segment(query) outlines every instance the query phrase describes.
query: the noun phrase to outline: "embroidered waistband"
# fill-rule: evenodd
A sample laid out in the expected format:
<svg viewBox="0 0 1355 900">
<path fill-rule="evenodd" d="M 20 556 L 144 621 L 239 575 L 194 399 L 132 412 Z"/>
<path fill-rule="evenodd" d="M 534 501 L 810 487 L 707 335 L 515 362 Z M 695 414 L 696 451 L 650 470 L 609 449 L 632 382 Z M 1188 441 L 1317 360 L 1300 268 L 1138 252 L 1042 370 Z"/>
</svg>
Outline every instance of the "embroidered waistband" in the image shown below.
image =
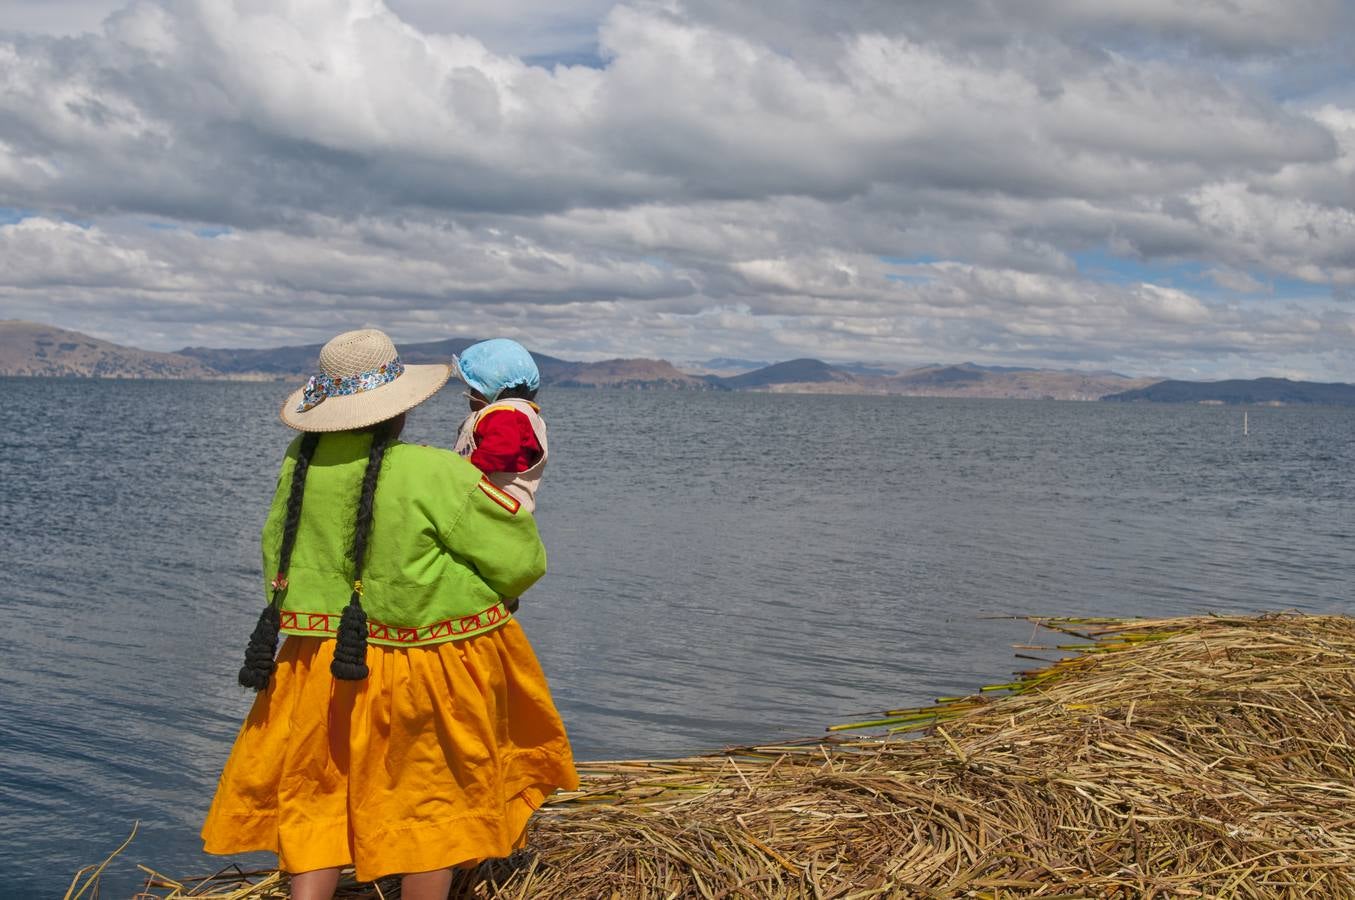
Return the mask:
<svg viewBox="0 0 1355 900">
<path fill-rule="evenodd" d="M 396 645 L 416 645 L 442 642 L 483 632 L 501 624 L 511 617 L 504 603 L 500 602 L 476 614 L 446 619 L 432 624 L 414 627 L 388 625 L 368 618 L 368 639 L 374 642 Z M 336 632 L 342 614 L 282 610 L 281 615 L 281 630 L 290 633 L 331 636 Z"/>
</svg>

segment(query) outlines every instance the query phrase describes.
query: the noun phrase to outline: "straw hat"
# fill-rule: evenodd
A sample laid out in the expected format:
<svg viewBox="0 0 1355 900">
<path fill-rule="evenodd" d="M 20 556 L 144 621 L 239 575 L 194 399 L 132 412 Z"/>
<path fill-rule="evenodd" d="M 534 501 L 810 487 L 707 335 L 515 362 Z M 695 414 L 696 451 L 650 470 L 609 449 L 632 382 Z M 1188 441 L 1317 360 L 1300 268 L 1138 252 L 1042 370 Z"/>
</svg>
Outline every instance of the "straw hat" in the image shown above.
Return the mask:
<svg viewBox="0 0 1355 900">
<path fill-rule="evenodd" d="M 451 368 L 446 364 L 406 365 L 401 362 L 394 344 L 386 334 L 376 329 L 363 329 L 340 334 L 324 345 L 319 354 L 320 373 L 311 377 L 305 386 L 289 395 L 280 411 L 281 420 L 292 428 L 306 432 L 331 432 L 363 428 L 396 416 L 426 400 L 442 387 L 450 376 Z"/>
</svg>

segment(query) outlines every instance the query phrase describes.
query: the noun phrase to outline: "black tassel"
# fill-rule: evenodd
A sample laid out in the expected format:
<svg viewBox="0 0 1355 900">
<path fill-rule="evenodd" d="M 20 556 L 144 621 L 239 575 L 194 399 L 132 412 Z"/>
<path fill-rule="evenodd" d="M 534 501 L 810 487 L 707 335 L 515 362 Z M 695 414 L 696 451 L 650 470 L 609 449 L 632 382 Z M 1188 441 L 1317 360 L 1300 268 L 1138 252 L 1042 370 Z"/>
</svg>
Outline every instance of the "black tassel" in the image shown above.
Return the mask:
<svg viewBox="0 0 1355 900">
<path fill-rule="evenodd" d="M 336 637 L 336 645 L 331 666 L 332 675 L 337 679 L 348 680 L 364 680 L 368 675 L 368 668 L 365 662 L 368 630 L 367 617 L 361 605 L 359 592 L 354 590 L 349 604 L 343 611 Z"/>
<path fill-rule="evenodd" d="M 272 673 L 276 668 L 275 656 L 280 628 L 280 614 L 276 604 L 269 603 L 261 613 L 249 640 L 245 655 L 245 663 L 238 673 L 238 681 L 241 686 L 261 691 L 268 687 Z"/>
</svg>

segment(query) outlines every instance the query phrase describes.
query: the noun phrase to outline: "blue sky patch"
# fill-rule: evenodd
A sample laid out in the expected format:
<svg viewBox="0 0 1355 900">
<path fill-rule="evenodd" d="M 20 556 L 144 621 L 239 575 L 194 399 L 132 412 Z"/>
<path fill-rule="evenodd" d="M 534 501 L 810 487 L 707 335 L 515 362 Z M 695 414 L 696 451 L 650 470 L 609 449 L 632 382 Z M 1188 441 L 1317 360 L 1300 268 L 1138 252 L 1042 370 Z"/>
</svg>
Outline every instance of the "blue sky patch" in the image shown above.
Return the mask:
<svg viewBox="0 0 1355 900">
<path fill-rule="evenodd" d="M 1198 261 L 1146 261 L 1114 255 L 1102 247 L 1094 250 L 1074 252 L 1071 256 L 1083 276 L 1103 283 L 1126 284 L 1146 282 L 1183 289 L 1194 289 L 1204 284 L 1213 285 L 1206 272 L 1209 267 Z"/>
<path fill-rule="evenodd" d="M 892 265 L 905 266 L 924 265 L 933 264 L 942 261 L 941 258 L 934 255 L 925 254 L 909 257 L 905 257 L 883 256 L 879 257 L 880 261 Z"/>
<path fill-rule="evenodd" d="M 580 66 L 598 70 L 606 69 L 607 61 L 594 49 L 532 55 L 526 56 L 522 60 L 525 64 L 550 70 L 558 66 L 573 67 Z"/>
<path fill-rule="evenodd" d="M 1122 285 L 1146 282 L 1210 297 L 1224 297 L 1239 299 L 1284 297 L 1291 298 L 1318 298 L 1330 296 L 1330 287 L 1293 278 L 1255 270 L 1239 270 L 1265 287 L 1261 291 L 1247 292 L 1226 288 L 1215 281 L 1209 272 L 1223 268 L 1196 260 L 1148 261 L 1118 256 L 1102 248 L 1070 254 L 1083 276 L 1099 282 Z"/>
</svg>

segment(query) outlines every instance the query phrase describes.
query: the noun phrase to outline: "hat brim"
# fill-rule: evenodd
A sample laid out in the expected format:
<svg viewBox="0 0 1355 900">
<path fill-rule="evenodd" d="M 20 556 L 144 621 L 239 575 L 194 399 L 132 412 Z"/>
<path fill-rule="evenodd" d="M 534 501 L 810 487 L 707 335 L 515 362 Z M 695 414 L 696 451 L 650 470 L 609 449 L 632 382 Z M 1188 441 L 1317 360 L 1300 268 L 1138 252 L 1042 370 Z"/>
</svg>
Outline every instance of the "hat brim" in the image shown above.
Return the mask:
<svg viewBox="0 0 1355 900">
<path fill-rule="evenodd" d="M 364 428 L 406 412 L 429 398 L 445 385 L 451 374 L 451 367 L 444 364 L 405 365 L 404 371 L 393 381 L 362 393 L 327 398 L 309 410 L 298 411 L 304 389 L 298 389 L 289 395 L 281 407 L 280 418 L 288 427 L 305 432 L 334 432 Z"/>
</svg>

